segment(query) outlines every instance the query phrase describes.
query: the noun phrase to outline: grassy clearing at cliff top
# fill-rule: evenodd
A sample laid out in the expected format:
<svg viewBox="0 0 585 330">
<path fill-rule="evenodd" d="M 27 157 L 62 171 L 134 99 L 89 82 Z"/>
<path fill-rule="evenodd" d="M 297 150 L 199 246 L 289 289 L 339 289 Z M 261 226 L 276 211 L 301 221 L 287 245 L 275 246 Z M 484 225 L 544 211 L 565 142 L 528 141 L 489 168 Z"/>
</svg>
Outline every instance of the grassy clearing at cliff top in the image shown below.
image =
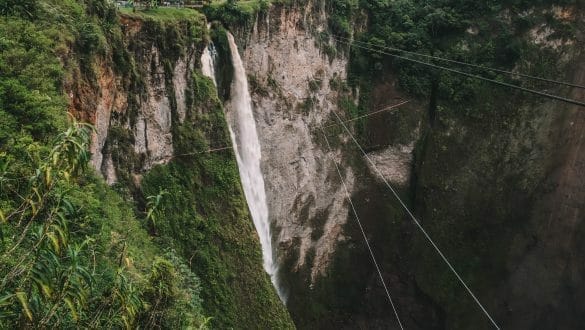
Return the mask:
<svg viewBox="0 0 585 330">
<path fill-rule="evenodd" d="M 259 10 L 276 1 L 264 0 L 249 0 L 247 1 L 239 1 L 235 3 L 237 8 L 248 13 L 254 13 Z M 220 8 L 220 7 L 228 5 L 228 1 L 224 0 L 219 1 L 213 1 L 210 6 L 216 8 Z"/>
<path fill-rule="evenodd" d="M 119 9 L 120 13 L 128 16 L 145 19 L 153 19 L 161 21 L 193 20 L 205 20 L 205 16 L 199 11 L 187 8 L 168 8 L 161 7 L 145 10 L 134 10 L 130 8 L 123 8 Z"/>
<path fill-rule="evenodd" d="M 270 8 L 271 4 L 289 2 L 287 1 L 273 1 L 267 0 L 239 1 L 235 2 L 225 1 L 213 1 L 210 5 L 203 8 L 203 11 L 209 20 L 210 21 L 216 20 L 220 21 L 226 25 L 226 27 L 249 26 L 253 23 L 255 15 L 259 12 L 265 12 Z"/>
</svg>

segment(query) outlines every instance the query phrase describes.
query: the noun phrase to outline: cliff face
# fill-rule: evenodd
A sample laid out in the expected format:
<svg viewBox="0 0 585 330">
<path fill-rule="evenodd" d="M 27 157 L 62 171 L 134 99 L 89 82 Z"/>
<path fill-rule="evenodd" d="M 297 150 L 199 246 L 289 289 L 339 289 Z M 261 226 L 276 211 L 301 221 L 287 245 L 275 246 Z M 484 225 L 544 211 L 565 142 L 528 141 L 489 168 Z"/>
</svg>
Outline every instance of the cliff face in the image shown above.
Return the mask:
<svg viewBox="0 0 585 330">
<path fill-rule="evenodd" d="M 523 232 L 516 234 L 507 264 L 510 274 L 504 286 L 507 307 L 511 314 L 506 320 L 511 327 L 527 328 L 536 326 L 572 328 L 579 328 L 584 320 L 582 315 L 584 311 L 579 302 L 585 300 L 585 292 L 581 280 L 585 272 L 582 261 L 585 257 L 580 237 L 585 229 L 584 203 L 585 199 L 585 183 L 581 174 L 585 169 L 585 159 L 582 152 L 585 141 L 585 114 L 582 108 L 570 106 L 556 106 L 552 110 L 561 112 L 561 117 L 554 127 L 553 151 L 548 172 L 543 185 L 546 187 L 538 197 L 530 215 L 530 219 Z M 571 82 L 581 85 L 585 83 L 585 68 L 581 53 L 569 66 Z M 583 100 L 585 96 L 584 91 L 575 89 L 568 94 L 573 98 Z M 549 311 L 547 316 L 532 311 Z"/>
<path fill-rule="evenodd" d="M 347 209 L 345 194 L 338 179 L 331 176 L 335 171 L 334 165 L 327 155 L 318 127 L 326 124 L 331 111 L 339 111 L 338 102 L 339 93 L 330 86 L 330 81 L 346 79 L 347 60 L 343 57 L 330 59 L 322 50 L 313 34 L 314 29 L 325 29 L 324 11 L 314 12 L 310 2 L 303 7 L 294 8 L 276 7 L 257 20 L 244 52 L 246 67 L 253 84 L 256 119 L 262 142 L 263 166 L 271 216 L 277 234 L 275 238 L 279 247 L 281 263 L 292 263 L 292 268 L 284 271 L 293 273 L 301 268 L 310 269 L 310 283 L 314 283 L 317 276 L 322 276 L 327 268 L 338 241 L 343 241 L 343 227 L 347 221 Z M 354 185 L 354 177 L 352 169 L 346 166 L 345 179 L 350 190 Z M 338 151 L 337 160 L 342 159 Z"/>
<path fill-rule="evenodd" d="M 232 151 L 226 148 L 230 141 L 222 106 L 213 83 L 200 72 L 200 57 L 209 35 L 204 16 L 193 10 L 176 10 L 177 17 L 157 16 L 157 12 L 120 15 L 121 40 L 117 43 L 108 39 L 112 56 L 99 56 L 91 65 L 92 70 L 77 70 L 67 86 L 72 113 L 93 123 L 96 129 L 92 137 L 92 165 L 112 184 L 133 197 L 140 215 L 149 201 L 148 197 L 162 193 L 158 218 L 145 225 L 162 251 L 176 251 L 200 278 L 202 283 L 191 283 L 197 288 L 183 288 L 187 290 L 200 289 L 205 313 L 213 318 L 211 325 L 220 328 L 244 327 L 293 328 L 290 317 L 263 270 L 260 245 L 238 180 L 237 167 Z M 222 148 L 223 152 L 209 153 L 208 149 Z"/>
<path fill-rule="evenodd" d="M 583 297 L 581 286 L 573 281 L 583 275 L 583 268 L 577 264 L 583 257 L 574 238 L 581 233 L 583 224 L 583 182 L 573 174 L 582 167 L 582 158 L 575 153 L 582 146 L 582 112 L 573 106 L 490 86 L 478 88 L 480 98 L 474 107 L 481 110 L 478 117 L 468 116 L 450 100 L 440 100 L 439 124 L 427 131 L 424 152 L 417 163 L 416 208 L 431 233 L 476 289 L 501 326 L 513 328 L 575 328 L 582 323 L 582 311 L 572 305 Z M 558 72 L 557 79 L 582 84 L 583 60 L 581 48 L 574 46 L 583 42 L 581 12 L 577 7 L 535 7 L 523 14 L 531 18 L 534 26 L 517 35 L 524 47 L 516 69 L 525 73 L 538 64 L 548 68 L 549 72 Z M 485 322 L 475 308 L 454 302 L 464 298 L 455 285 L 450 285 L 447 277 L 441 280 L 440 262 L 434 262 L 420 246 L 417 254 L 426 266 L 416 267 L 417 282 L 425 292 L 437 299 L 447 312 L 449 327 L 464 328 L 477 322 Z M 548 86 L 550 92 L 583 100 L 583 90 Z M 556 30 L 563 26 L 572 26 L 574 34 L 564 36 Z M 507 13 L 511 29 L 516 18 L 513 14 Z M 540 21 L 546 16 L 555 18 L 545 22 Z M 549 56 L 557 60 L 548 63 Z"/>
<path fill-rule="evenodd" d="M 96 74 L 93 81 L 84 80 L 81 71 L 71 89 L 70 95 L 73 111 L 88 117 L 95 126 L 96 130 L 92 137 L 92 166 L 102 173 L 110 185 L 118 181 L 117 170 L 124 172 L 129 170 L 132 175 L 139 175 L 150 169 L 155 165 L 168 163 L 174 155 L 172 131 L 173 120 L 178 120 L 177 124 L 185 120 L 186 108 L 193 108 L 192 98 L 187 100 L 188 84 L 193 78 L 192 73 L 195 68 L 199 44 L 192 40 L 184 41 L 183 50 L 173 50 L 171 45 L 160 42 L 165 29 L 157 30 L 155 24 L 144 21 L 138 17 L 122 16 L 120 22 L 127 44 L 129 56 L 126 70 L 134 70 L 129 72 L 115 72 L 111 62 L 100 60 L 95 63 Z M 116 147 L 117 143 L 124 143 L 124 155 L 120 154 Z M 113 136 L 112 131 L 123 134 L 128 140 L 120 142 L 121 136 Z M 193 26 L 202 23 L 192 22 Z"/>
<path fill-rule="evenodd" d="M 348 51 L 340 47 L 336 47 L 328 35 L 328 15 L 323 2 L 309 1 L 303 4 L 273 5 L 271 9 L 258 15 L 252 28 L 238 30 L 253 99 L 256 122 L 262 146 L 262 165 L 277 255 L 279 261 L 282 285 L 287 294 L 287 305 L 298 327 L 355 326 L 359 324 L 376 324 L 383 327 L 393 326 L 395 322 L 390 314 L 363 312 L 373 305 L 380 307 L 383 302 L 382 287 L 374 272 L 374 267 L 366 249 L 355 218 L 351 215 L 346 194 L 332 159 L 339 163 L 350 194 L 357 198 L 357 203 L 369 239 L 379 239 L 378 234 L 386 232 L 385 217 L 391 212 L 377 193 L 383 191 L 377 187 L 380 180 L 371 173 L 350 139 L 333 116 L 333 111 L 346 120 L 356 116 L 350 110 L 356 106 L 360 90 L 351 90 L 347 85 Z M 410 115 L 408 125 L 413 130 L 370 154 L 389 181 L 401 186 L 407 185 L 410 179 L 414 145 L 420 131 L 421 117 Z M 397 104 L 404 96 L 390 83 L 391 92 L 383 91 L 377 106 L 378 110 Z M 422 302 L 411 302 L 413 316 L 430 308 L 424 298 Z M 419 114 L 423 108 L 420 102 L 411 102 L 406 106 L 411 113 Z M 333 151 L 329 152 L 322 134 L 322 127 L 333 144 Z M 407 283 L 401 286 L 405 295 L 413 293 L 414 285 Z M 362 301 L 373 298 L 377 303 L 362 305 Z M 376 251 L 380 259 L 384 259 L 384 253 Z"/>
<path fill-rule="evenodd" d="M 581 168 L 582 114 L 575 108 L 482 84 L 477 85 L 475 99 L 459 103 L 445 95 L 414 96 L 404 92 L 394 69 L 385 70 L 372 80 L 365 97 L 365 88 L 341 91 L 335 87 L 335 79 L 346 80 L 349 59 L 345 54 L 329 58 L 326 51 L 329 40 L 318 32 L 326 29 L 327 13 L 310 2 L 303 5 L 277 6 L 257 18 L 248 38 L 242 41 L 263 148 L 263 167 L 285 284 L 290 289 L 288 306 L 299 326 L 394 326 L 393 318 L 383 317 L 385 301 L 354 222 L 318 129 L 320 123 L 333 124 L 331 110 L 352 118 L 352 108 L 342 101 L 360 99 L 369 113 L 409 100 L 399 109 L 378 115 L 352 127 L 385 177 L 395 185 L 439 245 L 503 326 L 526 328 L 559 322 L 571 328 L 580 323 L 581 310 L 567 307 L 580 299 L 580 285 L 575 282 L 581 273 L 578 237 L 582 227 L 583 183 L 576 175 Z M 341 129 L 328 129 L 335 142 L 335 157 L 341 161 L 361 218 L 383 264 L 385 276 L 409 326 L 416 328 L 442 327 L 463 328 L 478 324 L 489 325 L 463 289 L 403 213 Z M 514 70 L 529 72 L 537 67 L 547 72 L 556 72 L 558 79 L 582 84 L 582 54 L 577 46 L 583 42 L 578 7 L 544 6 L 518 13 L 502 10 L 498 17 L 515 35 L 522 48 Z M 472 43 L 483 43 L 486 33 L 473 24 L 453 42 L 464 53 Z M 582 98 L 582 90 L 542 87 L 559 94 Z M 450 77 L 439 77 L 438 92 L 447 91 Z M 568 38 L 557 29 L 572 25 L 576 34 Z M 518 19 L 530 20 L 529 27 L 518 28 Z M 344 46 L 336 45 L 338 53 L 344 54 Z M 350 306 L 349 301 L 369 307 Z M 542 317 L 545 310 L 553 314 Z"/>
</svg>

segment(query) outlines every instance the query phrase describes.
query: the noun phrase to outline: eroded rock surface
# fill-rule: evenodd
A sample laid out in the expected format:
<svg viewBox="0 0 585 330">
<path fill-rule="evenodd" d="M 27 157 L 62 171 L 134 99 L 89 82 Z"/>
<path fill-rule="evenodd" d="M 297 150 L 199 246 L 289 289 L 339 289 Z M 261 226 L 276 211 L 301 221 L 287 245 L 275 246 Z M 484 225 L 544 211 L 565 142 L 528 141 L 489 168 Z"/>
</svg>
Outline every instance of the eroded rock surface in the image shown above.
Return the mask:
<svg viewBox="0 0 585 330">
<path fill-rule="evenodd" d="M 255 92 L 253 96 L 256 119 L 262 146 L 263 165 L 271 219 L 278 234 L 276 238 L 281 262 L 294 257 L 293 271 L 305 266 L 310 268 L 311 283 L 326 271 L 338 241 L 344 240 L 343 227 L 347 220 L 347 205 L 344 191 L 319 131 L 319 126 L 328 120 L 331 111 L 340 111 L 337 106 L 338 93 L 329 85 L 332 79 L 346 79 L 347 59 L 342 57 L 331 59 L 322 50 L 312 31 L 325 28 L 324 12 L 314 13 L 311 1 L 303 8 L 281 8 L 272 11 L 263 19 L 258 19 L 244 53 L 247 70 Z M 350 191 L 354 185 L 354 176 L 351 168 L 344 166 L 345 179 Z M 309 254 L 315 255 L 308 259 Z"/>
</svg>

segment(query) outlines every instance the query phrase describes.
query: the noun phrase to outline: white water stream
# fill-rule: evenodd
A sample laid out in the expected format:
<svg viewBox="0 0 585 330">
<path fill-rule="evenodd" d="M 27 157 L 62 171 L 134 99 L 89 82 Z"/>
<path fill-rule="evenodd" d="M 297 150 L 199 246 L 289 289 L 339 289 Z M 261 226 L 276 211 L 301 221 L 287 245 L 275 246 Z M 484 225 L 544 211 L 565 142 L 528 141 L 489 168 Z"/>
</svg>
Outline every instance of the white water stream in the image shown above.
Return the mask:
<svg viewBox="0 0 585 330">
<path fill-rule="evenodd" d="M 214 43 L 210 43 L 208 47 L 205 48 L 201 58 L 202 70 L 202 74 L 212 79 L 215 86 L 217 86 L 215 75 L 215 62 L 217 55 L 217 53 L 213 44 Z"/>
<path fill-rule="evenodd" d="M 284 296 L 276 278 L 278 267 L 273 254 L 272 239 L 264 180 L 261 170 L 261 149 L 253 113 L 251 97 L 249 93 L 247 77 L 245 69 L 233 36 L 228 32 L 228 38 L 234 71 L 234 75 L 231 88 L 231 99 L 226 105 L 226 115 L 238 165 L 241 181 L 250 212 L 261 243 L 263 258 L 263 265 L 280 297 L 284 302 Z M 213 79 L 215 84 L 214 64 L 215 60 L 214 48 L 210 46 L 204 52 L 202 58 L 202 72 Z"/>
</svg>

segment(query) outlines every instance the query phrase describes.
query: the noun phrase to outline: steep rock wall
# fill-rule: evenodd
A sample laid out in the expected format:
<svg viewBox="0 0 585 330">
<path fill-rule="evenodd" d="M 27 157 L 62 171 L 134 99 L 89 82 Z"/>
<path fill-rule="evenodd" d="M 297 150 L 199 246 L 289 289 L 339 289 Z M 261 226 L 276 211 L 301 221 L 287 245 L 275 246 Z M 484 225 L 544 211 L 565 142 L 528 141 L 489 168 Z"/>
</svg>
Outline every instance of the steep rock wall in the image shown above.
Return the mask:
<svg viewBox="0 0 585 330">
<path fill-rule="evenodd" d="M 114 48 L 95 59 L 91 66 L 76 72 L 67 89 L 70 93 L 72 114 L 95 124 L 92 147 L 92 165 L 128 198 L 134 198 L 138 216 L 144 217 L 152 196 L 160 196 L 156 217 L 142 223 L 162 251 L 173 251 L 188 265 L 201 281 L 180 290 L 200 290 L 205 314 L 212 317 L 211 326 L 219 328 L 263 328 L 286 329 L 295 327 L 262 268 L 261 248 L 238 179 L 237 166 L 233 152 L 228 148 L 230 141 L 222 106 L 213 83 L 201 74 L 199 59 L 209 36 L 205 17 L 196 11 L 183 9 L 172 11 L 179 17 L 160 15 L 158 11 L 120 15 L 121 41 L 116 45 L 112 39 L 106 46 Z M 222 152 L 207 152 L 215 148 Z"/>
<path fill-rule="evenodd" d="M 343 240 L 343 226 L 347 220 L 347 207 L 344 193 L 339 181 L 329 176 L 334 173 L 334 166 L 329 158 L 319 135 L 318 127 L 327 121 L 331 111 L 339 111 L 337 104 L 338 93 L 330 87 L 329 82 L 335 77 L 345 80 L 347 60 L 343 58 L 330 59 L 319 47 L 309 27 L 324 28 L 322 19 L 318 19 L 310 26 L 306 15 L 322 13 L 313 13 L 309 2 L 305 8 L 277 7 L 267 13 L 264 20 L 258 18 L 244 53 L 247 70 L 254 84 L 254 104 L 259 132 L 262 142 L 263 163 L 272 221 L 278 234 L 276 239 L 281 257 L 281 263 L 298 249 L 298 255 L 294 263 L 293 270 L 305 267 L 311 268 L 311 283 L 326 270 L 338 240 Z M 352 168 L 347 168 L 346 179 L 350 189 L 354 186 Z M 311 91 L 310 86 L 312 82 L 320 85 L 316 91 Z M 306 260 L 310 249 L 314 255 L 314 259 Z M 315 235 L 319 230 L 323 233 Z"/>
<path fill-rule="evenodd" d="M 477 85 L 474 109 L 441 96 L 416 98 L 401 92 L 391 71 L 376 79 L 367 96 L 369 113 L 406 100 L 412 101 L 397 111 L 366 120 L 361 140 L 384 175 L 403 190 L 403 196 L 423 221 L 427 229 L 502 324 L 520 328 L 560 322 L 570 328 L 580 323 L 578 308 L 567 307 L 580 299 L 578 254 L 580 244 L 573 238 L 582 231 L 582 184 L 576 175 L 582 163 L 577 151 L 581 145 L 580 112 L 560 104 L 531 98 L 487 85 Z M 247 65 L 255 95 L 257 119 L 263 142 L 264 167 L 273 219 L 279 236 L 275 238 L 281 246 L 281 261 L 288 278 L 304 278 L 302 285 L 288 283 L 310 305 L 319 305 L 318 291 L 326 285 L 335 286 L 340 257 L 357 253 L 358 238 L 346 216 L 341 220 L 321 211 L 333 207 L 341 191 L 333 192 L 338 183 L 323 174 L 332 171 L 331 164 L 321 164 L 326 153 L 317 130 L 302 128 L 331 120 L 330 111 L 345 112 L 339 101 L 343 95 L 326 83 L 337 75 L 343 80 L 347 76 L 345 59 L 318 59 L 321 48 L 312 31 L 324 29 L 325 16 L 310 3 L 302 6 L 278 7 L 259 17 L 249 39 L 244 44 Z M 368 168 L 347 142 L 347 136 L 336 131 L 336 149 L 352 179 L 352 190 L 362 216 L 375 232 L 372 239 L 382 257 L 386 277 L 410 328 L 489 326 L 460 285 L 400 210 L 373 174 L 362 175 Z M 537 8 L 520 15 L 533 17 L 535 26 L 515 36 L 523 41 L 523 52 L 515 70 L 526 72 L 554 57 L 558 59 L 547 72 L 559 72 L 559 79 L 581 83 L 581 52 L 574 46 L 583 43 L 579 31 L 575 39 L 563 37 L 550 23 L 539 21 L 547 15 L 579 28 L 579 13 L 569 7 Z M 383 296 L 359 293 L 354 296 L 373 298 L 372 311 L 351 313 L 354 320 L 339 324 L 367 324 L 371 326 L 391 326 L 392 319 L 376 319 L 383 311 Z M 315 231 L 314 214 L 325 219 L 325 224 L 341 224 L 339 233 Z M 464 50 L 480 32 L 472 25 L 460 38 L 457 47 Z M 513 30 L 514 13 L 504 11 L 500 14 Z M 554 89 L 555 93 L 581 98 L 581 92 Z M 543 318 L 541 312 L 528 312 L 532 308 L 553 311 L 553 316 Z M 363 275 L 371 280 L 366 290 L 373 288 L 376 279 L 367 270 Z M 313 320 L 300 325 L 332 325 Z M 344 274 L 347 286 L 360 286 Z M 565 289 L 562 283 L 571 283 L 576 292 Z M 325 304 L 330 311 L 340 306 Z M 347 204 L 342 204 L 343 214 L 347 215 Z M 368 320 L 361 320 L 360 315 L 370 315 Z M 299 301 L 288 304 L 294 310 Z M 547 290 L 533 290 L 536 285 Z"/>
<path fill-rule="evenodd" d="M 585 184 L 582 173 L 585 169 L 585 158 L 582 151 L 585 140 L 585 113 L 582 108 L 571 106 L 556 106 L 553 111 L 561 112 L 562 116 L 554 126 L 554 151 L 550 160 L 552 165 L 544 182 L 545 189 L 538 198 L 524 231 L 515 235 L 512 249 L 507 261 L 510 274 L 503 286 L 504 295 L 509 314 L 504 320 L 510 327 L 521 328 L 546 327 L 579 328 L 583 323 L 583 309 L 579 302 L 585 300 L 585 289 L 581 283 L 585 272 L 582 262 L 585 258 L 581 237 L 585 229 Z M 585 81 L 585 66 L 582 55 L 570 66 L 573 71 L 571 81 L 583 85 Z M 583 100 L 585 96 L 584 90 L 573 90 L 570 94 L 573 98 Z M 534 311 L 548 311 L 546 315 Z"/>
<path fill-rule="evenodd" d="M 122 16 L 120 21 L 130 53 L 124 64 L 127 71 L 115 71 L 111 62 L 99 60 L 94 64 L 95 76 L 85 80 L 82 72 L 78 72 L 74 84 L 70 87 L 71 109 L 94 124 L 96 129 L 92 136 L 92 156 L 91 163 L 96 170 L 102 173 L 108 182 L 112 184 L 118 181 L 118 172 L 123 172 L 122 176 L 127 177 L 130 172 L 135 178 L 147 171 L 155 165 L 168 163 L 173 158 L 173 120 L 178 124 L 184 120 L 187 108 L 193 108 L 192 99 L 188 97 L 188 83 L 192 78 L 192 73 L 197 63 L 198 45 L 194 42 L 187 42 L 185 49 L 175 54 L 170 54 L 172 50 L 168 45 L 161 43 L 158 34 L 164 32 L 164 28 L 158 32 L 152 24 L 130 16 Z M 123 147 L 118 144 L 121 138 L 125 139 Z"/>
<path fill-rule="evenodd" d="M 256 121 L 262 146 L 262 163 L 271 220 L 273 225 L 283 287 L 288 290 L 288 306 L 299 328 L 342 326 L 353 327 L 358 325 L 395 326 L 395 320 L 385 310 L 386 302 L 382 288 L 348 202 L 331 157 L 341 164 L 344 179 L 360 210 L 369 240 L 380 241 L 388 230 L 384 223 L 391 217 L 378 187 L 379 181 L 371 172 L 348 136 L 336 122 L 333 111 L 346 120 L 356 115 L 348 108 L 354 107 L 360 93 L 347 87 L 348 51 L 327 38 L 328 22 L 324 2 L 309 1 L 301 4 L 273 5 L 271 9 L 259 14 L 251 30 L 238 29 L 253 98 Z M 401 129 L 413 131 L 380 147 L 368 149 L 390 182 L 406 187 L 410 181 L 414 144 L 419 135 L 420 115 L 410 115 L 411 121 Z M 378 103 L 371 105 L 378 110 L 396 104 L 404 98 L 390 82 L 391 96 L 385 90 Z M 429 308 L 426 302 L 418 303 L 417 298 L 407 297 L 413 319 Z M 403 295 L 414 294 L 415 288 L 407 279 L 400 285 Z M 413 102 L 407 106 L 410 113 L 424 112 L 422 103 Z M 320 127 L 324 128 L 335 149 L 329 152 L 321 132 Z M 384 117 L 384 121 L 399 125 L 400 117 Z M 398 277 L 396 268 L 390 272 L 385 272 L 385 278 Z M 372 313 L 367 308 L 375 305 L 378 312 Z M 378 257 L 384 259 L 384 252 L 377 250 Z M 387 253 L 394 258 L 399 251 Z M 347 125 L 353 129 L 355 121 Z M 376 301 L 370 305 L 361 302 Z"/>
<path fill-rule="evenodd" d="M 576 301 L 583 300 L 583 290 L 576 279 L 583 276 L 581 245 L 574 239 L 583 233 L 583 182 L 574 174 L 582 168 L 582 158 L 578 153 L 582 144 L 582 112 L 575 107 L 490 85 L 476 87 L 477 96 L 471 109 L 476 115 L 468 114 L 465 106 L 439 96 L 436 126 L 426 129 L 416 166 L 415 210 L 432 236 L 475 292 L 502 328 L 578 328 L 583 322 L 583 312 Z M 521 15 L 531 19 L 534 26 L 514 36 L 524 44 L 515 69 L 527 73 L 536 66 L 545 67 L 548 76 L 578 84 L 583 84 L 583 56 L 581 48 L 575 46 L 583 43 L 582 11 L 573 6 L 559 7 L 534 7 Z M 412 257 L 420 261 L 414 273 L 418 286 L 445 310 L 446 327 L 457 329 L 476 328 L 490 328 L 489 321 L 471 302 L 467 294 L 445 269 L 443 263 L 425 247 L 425 242 L 415 240 L 408 244 L 414 247 Z M 583 90 L 547 85 L 547 90 L 552 93 L 583 100 Z M 512 30 L 517 15 L 503 11 Z M 572 27 L 572 33 L 564 35 L 557 30 L 563 25 Z M 469 29 L 465 38 L 475 38 Z M 544 23 L 544 17 L 556 18 Z"/>
</svg>

